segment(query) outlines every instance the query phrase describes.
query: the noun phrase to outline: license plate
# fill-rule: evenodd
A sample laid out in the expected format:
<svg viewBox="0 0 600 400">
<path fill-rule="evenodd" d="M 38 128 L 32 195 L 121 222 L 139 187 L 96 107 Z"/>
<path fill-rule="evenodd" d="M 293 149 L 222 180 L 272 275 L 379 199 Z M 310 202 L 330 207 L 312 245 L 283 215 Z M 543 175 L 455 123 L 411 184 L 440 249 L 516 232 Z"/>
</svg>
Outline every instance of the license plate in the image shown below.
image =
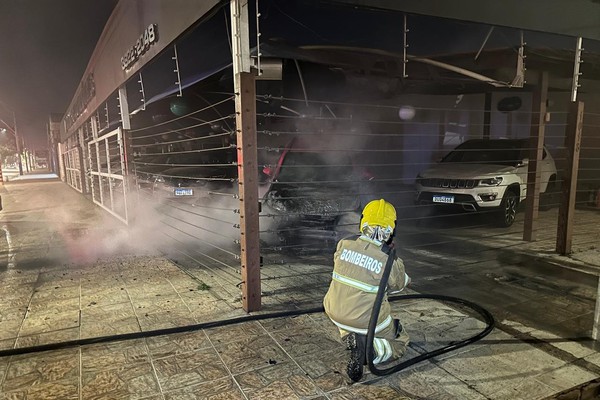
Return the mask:
<svg viewBox="0 0 600 400">
<path fill-rule="evenodd" d="M 440 203 L 454 203 L 454 196 L 436 195 L 434 195 L 432 199 L 433 202 Z"/>
<path fill-rule="evenodd" d="M 189 188 L 175 188 L 174 196 L 193 196 L 193 189 Z"/>
</svg>

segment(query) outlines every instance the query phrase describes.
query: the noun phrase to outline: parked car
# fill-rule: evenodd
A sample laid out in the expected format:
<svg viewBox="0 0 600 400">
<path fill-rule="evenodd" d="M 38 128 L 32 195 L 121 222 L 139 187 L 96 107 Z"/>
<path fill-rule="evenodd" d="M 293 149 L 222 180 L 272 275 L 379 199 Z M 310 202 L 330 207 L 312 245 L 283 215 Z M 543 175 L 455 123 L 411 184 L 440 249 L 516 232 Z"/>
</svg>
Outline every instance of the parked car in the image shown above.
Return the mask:
<svg viewBox="0 0 600 400">
<path fill-rule="evenodd" d="M 325 246 L 335 245 L 340 238 L 357 229 L 360 213 L 360 190 L 362 177 L 353 166 L 349 156 L 339 152 L 320 152 L 288 148 L 282 152 L 276 165 L 265 168 L 262 172 L 265 178 L 261 187 L 262 215 L 274 217 L 271 227 L 272 235 L 263 235 L 263 240 L 268 245 L 278 245 L 301 251 L 307 251 L 313 248 L 321 249 Z"/>
<path fill-rule="evenodd" d="M 162 199 L 169 199 L 189 203 L 198 203 L 201 198 L 208 196 L 208 192 L 232 187 L 237 177 L 237 168 L 232 159 L 234 150 L 228 151 L 195 151 L 163 154 L 139 157 L 135 163 L 136 167 L 136 178 L 138 189 L 143 190 L 147 195 Z"/>
<path fill-rule="evenodd" d="M 514 223 L 518 205 L 526 198 L 529 144 L 528 139 L 477 139 L 466 141 L 448 154 L 436 165 L 418 174 L 417 179 L 417 193 L 416 200 L 418 204 L 434 204 L 441 207 L 459 209 L 471 212 L 480 211 L 491 211 L 499 226 L 508 227 Z M 540 190 L 542 193 L 552 191 L 556 181 L 557 171 L 554 160 L 545 147 L 540 168 L 541 172 Z"/>
</svg>

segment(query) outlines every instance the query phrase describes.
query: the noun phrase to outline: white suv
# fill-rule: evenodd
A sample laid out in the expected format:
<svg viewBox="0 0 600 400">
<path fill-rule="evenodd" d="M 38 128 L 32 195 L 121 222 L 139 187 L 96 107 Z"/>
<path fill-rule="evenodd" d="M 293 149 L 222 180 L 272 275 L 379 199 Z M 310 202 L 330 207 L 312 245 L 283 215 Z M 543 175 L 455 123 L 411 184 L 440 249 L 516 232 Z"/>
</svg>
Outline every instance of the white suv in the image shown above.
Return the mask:
<svg viewBox="0 0 600 400">
<path fill-rule="evenodd" d="M 466 141 L 448 154 L 435 166 L 420 173 L 417 177 L 417 193 L 416 200 L 418 204 L 434 204 L 446 207 L 453 207 L 468 211 L 493 211 L 499 226 L 510 227 L 514 222 L 519 202 L 525 199 L 528 165 L 529 139 L 475 139 Z M 544 148 L 541 166 L 541 183 L 540 192 L 550 192 L 556 183 L 557 172 L 555 163 L 548 151 Z"/>
</svg>

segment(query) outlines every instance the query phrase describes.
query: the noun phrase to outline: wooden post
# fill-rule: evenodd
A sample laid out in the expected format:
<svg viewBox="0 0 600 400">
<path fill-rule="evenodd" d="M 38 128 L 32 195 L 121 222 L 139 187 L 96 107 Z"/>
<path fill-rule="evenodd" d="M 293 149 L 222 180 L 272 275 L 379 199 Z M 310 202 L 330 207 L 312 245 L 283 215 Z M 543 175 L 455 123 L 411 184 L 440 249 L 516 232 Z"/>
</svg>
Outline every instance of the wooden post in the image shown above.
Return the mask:
<svg viewBox="0 0 600 400">
<path fill-rule="evenodd" d="M 529 160 L 527 178 L 527 196 L 525 200 L 526 209 L 524 225 L 523 240 L 528 241 L 535 241 L 537 234 L 537 226 L 539 210 L 541 175 L 540 165 L 543 157 L 543 153 L 545 132 L 545 119 L 548 89 L 548 73 L 544 71 L 540 75 L 539 80 L 533 95 L 532 119 L 528 155 Z"/>
<path fill-rule="evenodd" d="M 257 155 L 256 109 L 256 96 L 255 77 L 250 56 L 248 10 L 248 0 L 231 0 L 231 27 L 235 99 L 239 190 L 240 206 L 240 241 L 243 309 L 247 312 L 258 311 L 261 305 L 260 259 L 259 234 L 258 166 Z"/>
<path fill-rule="evenodd" d="M 574 217 L 579 160 L 583 122 L 584 103 L 580 101 L 571 103 L 568 116 L 565 142 L 565 146 L 567 150 L 567 155 L 565 175 L 563 179 L 557 229 L 556 251 L 560 254 L 566 255 L 571 253 L 573 223 Z"/>
<path fill-rule="evenodd" d="M 260 310 L 261 304 L 260 257 L 259 241 L 258 178 L 256 120 L 256 107 L 255 78 L 252 72 L 239 72 L 240 91 L 236 93 L 236 118 L 238 169 L 240 209 L 241 261 L 242 283 L 242 298 L 244 310 L 248 312 Z"/>
</svg>

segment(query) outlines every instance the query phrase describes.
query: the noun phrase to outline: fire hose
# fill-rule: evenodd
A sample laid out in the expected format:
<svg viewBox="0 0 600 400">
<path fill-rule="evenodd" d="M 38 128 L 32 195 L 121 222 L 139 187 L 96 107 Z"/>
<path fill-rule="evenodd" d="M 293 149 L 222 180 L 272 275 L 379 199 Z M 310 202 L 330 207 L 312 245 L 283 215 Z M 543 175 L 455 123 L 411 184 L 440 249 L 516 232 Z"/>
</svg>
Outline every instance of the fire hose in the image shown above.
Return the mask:
<svg viewBox="0 0 600 400">
<path fill-rule="evenodd" d="M 486 328 L 478 334 L 464 340 L 453 342 L 448 345 L 432 351 L 424 353 L 408 360 L 384 369 L 380 369 L 373 364 L 374 355 L 373 342 L 375 329 L 381 305 L 383 300 L 393 261 L 395 257 L 395 250 L 391 248 L 382 276 L 374 304 L 367 333 L 366 347 L 367 363 L 370 371 L 377 376 L 388 375 L 399 371 L 420 362 L 468 345 L 481 339 L 490 333 L 494 327 L 494 318 L 485 308 L 466 300 L 449 296 L 426 294 L 415 294 L 389 297 L 388 301 L 398 301 L 414 299 L 429 299 L 460 304 L 472 309 L 482 316 L 486 323 Z M 0 350 L 0 358 L 9 356 L 33 353 L 94 344 L 159 336 L 230 325 L 252 321 L 295 316 L 314 313 L 324 312 L 324 307 L 316 307 L 307 309 L 250 315 L 223 320 L 169 328 L 96 337 L 59 342 L 27 347 Z"/>
<path fill-rule="evenodd" d="M 386 368 L 380 369 L 374 364 L 374 354 L 373 341 L 375 337 L 375 331 L 382 302 L 387 289 L 387 285 L 394 260 L 396 255 L 395 249 L 391 248 L 388 253 L 388 257 L 380 282 L 374 303 L 367 332 L 366 347 L 366 361 L 369 369 L 374 375 L 381 376 L 392 374 L 420 362 L 471 344 L 487 336 L 494 328 L 495 322 L 493 317 L 489 311 L 477 304 L 463 299 L 443 295 L 421 294 L 415 294 L 389 297 L 389 301 L 394 301 L 416 299 L 431 299 L 446 302 L 457 303 L 472 309 L 482 316 L 487 326 L 478 334 L 463 340 L 450 343 L 450 344 Z"/>
</svg>

